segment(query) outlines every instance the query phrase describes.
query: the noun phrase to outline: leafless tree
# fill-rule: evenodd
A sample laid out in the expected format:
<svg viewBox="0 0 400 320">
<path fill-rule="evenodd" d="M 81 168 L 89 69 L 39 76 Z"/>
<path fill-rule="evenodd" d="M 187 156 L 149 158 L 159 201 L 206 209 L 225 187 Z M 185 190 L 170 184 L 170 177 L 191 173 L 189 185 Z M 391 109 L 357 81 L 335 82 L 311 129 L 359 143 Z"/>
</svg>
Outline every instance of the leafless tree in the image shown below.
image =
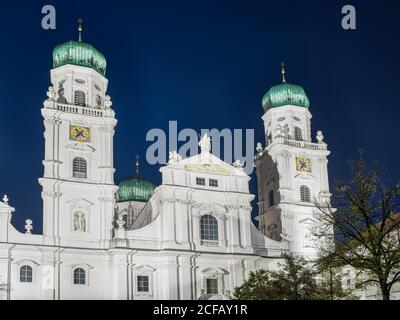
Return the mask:
<svg viewBox="0 0 400 320">
<path fill-rule="evenodd" d="M 375 164 L 369 168 L 361 155 L 358 161 L 350 161 L 349 165 L 352 171 L 352 175 L 349 181 L 336 183 L 334 189 L 332 200 L 332 205 L 327 201 L 316 200 L 316 219 L 320 224 L 314 229 L 314 236 L 325 239 L 320 249 L 320 257 L 318 262 L 321 266 L 334 267 L 343 267 L 348 266 L 354 268 L 358 274 L 360 279 L 358 284 L 363 286 L 374 284 L 378 285 L 382 292 L 383 300 L 390 300 L 390 292 L 393 285 L 400 281 L 400 216 L 399 212 L 400 194 L 400 183 L 388 183 Z"/>
</svg>

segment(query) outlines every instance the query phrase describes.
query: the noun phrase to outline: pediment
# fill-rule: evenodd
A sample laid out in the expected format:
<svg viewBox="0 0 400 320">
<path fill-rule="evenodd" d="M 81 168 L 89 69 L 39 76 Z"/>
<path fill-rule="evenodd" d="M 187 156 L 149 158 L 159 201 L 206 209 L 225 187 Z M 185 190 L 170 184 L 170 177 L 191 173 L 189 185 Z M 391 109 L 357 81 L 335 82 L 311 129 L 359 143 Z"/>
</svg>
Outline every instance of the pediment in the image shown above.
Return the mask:
<svg viewBox="0 0 400 320">
<path fill-rule="evenodd" d="M 75 207 L 80 207 L 87 208 L 94 205 L 95 204 L 83 198 L 78 198 L 76 199 L 75 199 L 67 201 L 67 203 Z"/>
<path fill-rule="evenodd" d="M 211 213 L 222 214 L 227 213 L 227 208 L 223 205 L 216 203 L 198 203 L 193 206 L 193 209 L 197 211 L 201 214 L 206 213 Z"/>
<path fill-rule="evenodd" d="M 210 267 L 206 268 L 202 270 L 201 271 L 202 274 L 228 274 L 228 271 L 225 270 L 221 268 L 215 267 Z"/>
<path fill-rule="evenodd" d="M 296 177 L 294 178 L 299 179 L 311 181 L 315 181 L 318 179 L 311 173 L 300 172 L 294 176 Z"/>
<path fill-rule="evenodd" d="M 41 265 L 37 262 L 33 260 L 27 259 L 22 259 L 20 260 L 14 262 L 14 263 L 20 266 L 21 265 L 29 265 L 33 266 L 34 265 L 38 266 Z"/>
<path fill-rule="evenodd" d="M 156 269 L 148 265 L 138 265 L 134 267 L 133 266 L 133 270 L 137 271 L 148 272 L 152 272 L 156 271 Z"/>
<path fill-rule="evenodd" d="M 96 150 L 92 145 L 84 143 L 73 142 L 73 143 L 68 144 L 66 147 L 66 149 L 71 150 L 76 150 L 84 152 L 91 152 L 91 153 L 96 151 Z"/>
<path fill-rule="evenodd" d="M 71 264 L 70 267 L 72 269 L 80 268 L 88 270 L 93 269 L 94 267 L 90 265 L 85 263 L 80 263 L 82 264 Z"/>
<path fill-rule="evenodd" d="M 200 154 L 175 162 L 171 164 L 167 165 L 167 168 L 206 173 L 212 173 L 216 174 L 225 175 L 247 176 L 244 172 L 236 168 L 232 165 L 225 162 L 211 153 L 204 154 Z"/>
<path fill-rule="evenodd" d="M 190 163 L 185 165 L 185 169 L 189 171 L 192 171 L 206 173 L 215 173 L 225 175 L 229 175 L 229 168 L 223 165 L 210 163 L 199 164 L 195 163 Z"/>
</svg>

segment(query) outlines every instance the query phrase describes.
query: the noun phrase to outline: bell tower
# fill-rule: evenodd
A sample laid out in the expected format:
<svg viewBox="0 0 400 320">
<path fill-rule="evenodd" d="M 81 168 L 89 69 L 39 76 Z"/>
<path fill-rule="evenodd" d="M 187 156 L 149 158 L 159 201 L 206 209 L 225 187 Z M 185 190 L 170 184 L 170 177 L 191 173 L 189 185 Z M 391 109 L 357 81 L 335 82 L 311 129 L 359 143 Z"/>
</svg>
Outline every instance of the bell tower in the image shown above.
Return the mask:
<svg viewBox="0 0 400 320">
<path fill-rule="evenodd" d="M 330 201 L 327 165 L 329 152 L 321 131 L 316 136 L 317 142 L 312 142 L 310 103 L 309 99 L 304 90 L 301 86 L 287 83 L 285 67 L 282 63 L 282 83 L 271 87 L 264 97 L 262 103 L 264 111 L 263 118 L 266 143 L 265 149 L 258 143 L 255 163 L 258 182 L 259 212 L 258 218 L 260 231 L 271 239 L 284 242 L 289 252 L 312 258 L 317 254 L 316 242 L 312 234 L 312 227 L 315 223 L 314 219 L 315 201 Z"/>
<path fill-rule="evenodd" d="M 110 98 L 107 94 L 108 81 L 105 77 L 106 69 L 106 60 L 103 54 L 89 44 L 82 41 L 83 24 L 80 19 L 78 29 L 79 41 L 70 41 L 56 46 L 53 52 L 53 68 L 50 73 L 52 81 L 47 93 L 48 98 L 44 103 L 41 112 L 44 119 L 45 156 L 43 161 L 44 175 L 39 181 L 42 187 L 43 211 L 43 231 L 47 244 L 69 246 L 84 242 L 91 248 L 106 248 L 112 236 L 112 224 L 115 193 L 117 189 L 114 183 L 113 150 L 114 129 L 117 123 Z"/>
</svg>

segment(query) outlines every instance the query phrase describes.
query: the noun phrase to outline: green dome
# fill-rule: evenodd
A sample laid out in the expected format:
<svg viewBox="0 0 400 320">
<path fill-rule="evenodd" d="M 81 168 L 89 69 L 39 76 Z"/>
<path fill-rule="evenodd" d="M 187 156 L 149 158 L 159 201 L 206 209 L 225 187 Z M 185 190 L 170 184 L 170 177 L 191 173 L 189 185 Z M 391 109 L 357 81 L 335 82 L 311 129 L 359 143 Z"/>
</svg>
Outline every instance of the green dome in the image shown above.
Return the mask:
<svg viewBox="0 0 400 320">
<path fill-rule="evenodd" d="M 154 192 L 155 186 L 149 181 L 145 179 L 141 176 L 137 174 L 137 175 L 131 178 L 121 181 L 119 185 L 119 189 L 117 195 L 117 202 L 136 201 L 147 202 L 150 198 Z"/>
<path fill-rule="evenodd" d="M 105 77 L 107 63 L 105 56 L 90 44 L 78 41 L 69 41 L 55 47 L 53 51 L 53 67 L 55 68 L 60 67 L 64 65 L 71 64 L 91 68 L 98 72 Z"/>
<path fill-rule="evenodd" d="M 284 82 L 284 83 L 271 87 L 269 91 L 265 95 L 263 98 L 262 103 L 265 112 L 271 108 L 283 106 L 288 105 L 293 105 L 301 107 L 309 108 L 310 102 L 303 88 L 300 86 Z"/>
</svg>

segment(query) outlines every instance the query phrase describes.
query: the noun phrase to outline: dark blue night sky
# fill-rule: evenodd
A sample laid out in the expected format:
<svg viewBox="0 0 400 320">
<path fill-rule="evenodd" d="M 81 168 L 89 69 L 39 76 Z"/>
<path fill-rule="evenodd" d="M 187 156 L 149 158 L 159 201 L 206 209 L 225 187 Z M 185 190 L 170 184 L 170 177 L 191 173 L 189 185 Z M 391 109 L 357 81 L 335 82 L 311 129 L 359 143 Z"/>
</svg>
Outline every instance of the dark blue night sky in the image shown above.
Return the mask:
<svg viewBox="0 0 400 320">
<path fill-rule="evenodd" d="M 255 128 L 256 141 L 263 141 L 263 132 L 261 98 L 269 87 L 280 82 L 280 64 L 283 60 L 287 67 L 287 81 L 303 86 L 311 100 L 312 132 L 322 129 L 331 152 L 329 167 L 331 181 L 348 176 L 346 159 L 357 157 L 357 149 L 363 147 L 367 158 L 377 160 L 393 179 L 399 179 L 398 163 L 400 156 L 398 137 L 400 112 L 398 79 L 400 67 L 398 7 L 395 2 L 383 1 L 227 1 L 220 0 L 162 1 L 19 1 L 1 2 L 0 100 L 0 194 L 8 193 L 11 205 L 17 208 L 12 221 L 22 231 L 26 217 L 34 220 L 35 233 L 41 232 L 42 204 L 38 179 L 43 173 L 42 162 L 44 154 L 43 124 L 40 109 L 50 83 L 49 71 L 52 66 L 52 51 L 55 45 L 77 37 L 76 20 L 83 16 L 85 23 L 83 40 L 92 44 L 107 56 L 108 66 L 109 90 L 119 122 L 116 130 L 114 156 L 117 182 L 134 173 L 134 154 L 144 156 L 149 143 L 145 141 L 146 133 L 153 128 L 167 129 L 169 120 L 178 120 L 178 127 L 196 129 Z M 357 8 L 357 31 L 346 31 L 341 28 L 341 7 L 351 3 Z M 46 4 L 55 5 L 57 12 L 57 30 L 41 29 L 41 7 Z M 156 184 L 160 183 L 159 168 L 142 163 L 141 173 Z M 254 174 L 250 191 L 257 193 Z"/>
</svg>

